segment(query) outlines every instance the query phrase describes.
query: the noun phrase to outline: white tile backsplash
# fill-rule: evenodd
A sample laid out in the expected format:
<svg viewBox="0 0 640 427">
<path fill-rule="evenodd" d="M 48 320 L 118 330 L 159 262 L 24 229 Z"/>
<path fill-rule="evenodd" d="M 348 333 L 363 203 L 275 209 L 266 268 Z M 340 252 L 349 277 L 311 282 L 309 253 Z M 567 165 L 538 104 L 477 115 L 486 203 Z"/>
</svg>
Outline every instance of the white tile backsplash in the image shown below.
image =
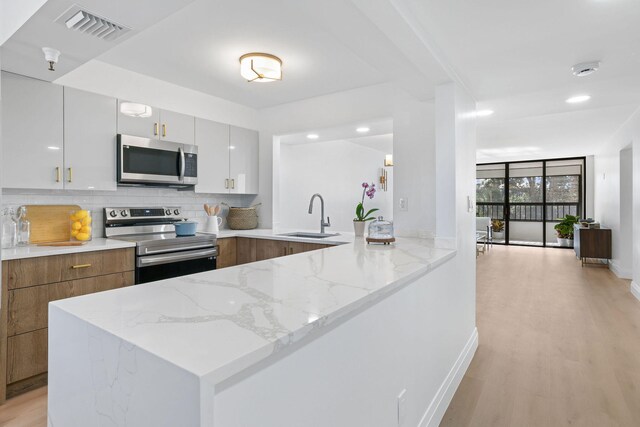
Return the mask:
<svg viewBox="0 0 640 427">
<path fill-rule="evenodd" d="M 203 209 L 204 202 L 213 205 L 224 202 L 232 206 L 249 207 L 256 196 L 249 195 L 198 194 L 192 191 L 179 191 L 172 189 L 137 187 L 119 187 L 117 191 L 40 190 L 24 189 L 2 189 L 2 208 L 33 204 L 75 204 L 92 211 L 94 223 L 94 237 L 100 237 L 104 235 L 104 229 L 103 207 L 134 207 L 177 206 L 181 208 L 185 217 L 201 222 L 205 222 L 206 214 Z M 225 219 L 227 211 L 223 205 L 223 210 L 221 216 Z M 221 227 L 226 228 L 226 220 Z"/>
</svg>

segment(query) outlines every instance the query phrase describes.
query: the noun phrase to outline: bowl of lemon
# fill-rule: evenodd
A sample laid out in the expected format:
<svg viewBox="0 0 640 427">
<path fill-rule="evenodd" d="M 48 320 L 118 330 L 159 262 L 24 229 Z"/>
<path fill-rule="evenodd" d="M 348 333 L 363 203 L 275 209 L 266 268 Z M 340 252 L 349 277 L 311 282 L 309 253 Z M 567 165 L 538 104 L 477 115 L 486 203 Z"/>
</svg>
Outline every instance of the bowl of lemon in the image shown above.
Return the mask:
<svg viewBox="0 0 640 427">
<path fill-rule="evenodd" d="M 71 241 L 77 241 L 86 242 L 91 240 L 92 236 L 92 218 L 90 210 L 81 209 L 81 210 L 72 211 L 70 214 L 70 233 Z"/>
</svg>

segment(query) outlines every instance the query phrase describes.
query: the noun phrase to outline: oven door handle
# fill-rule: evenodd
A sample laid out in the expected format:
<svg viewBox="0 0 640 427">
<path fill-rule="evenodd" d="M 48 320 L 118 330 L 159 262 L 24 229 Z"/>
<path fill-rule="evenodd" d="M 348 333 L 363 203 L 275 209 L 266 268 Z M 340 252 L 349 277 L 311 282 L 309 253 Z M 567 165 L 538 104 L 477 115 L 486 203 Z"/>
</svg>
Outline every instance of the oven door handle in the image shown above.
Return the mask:
<svg viewBox="0 0 640 427">
<path fill-rule="evenodd" d="M 212 248 L 214 249 L 184 252 L 162 255 L 157 256 L 139 257 L 137 260 L 137 267 L 145 267 L 184 261 L 192 260 L 214 256 L 215 257 L 218 253 L 217 248 Z"/>
<path fill-rule="evenodd" d="M 210 248 L 214 245 L 210 242 L 200 244 L 196 244 L 188 246 L 176 247 L 177 246 L 170 247 L 166 247 L 163 249 L 159 249 L 155 250 L 147 248 L 144 248 L 144 255 L 149 255 L 167 253 L 169 252 L 174 253 L 178 251 L 185 251 L 198 249 L 205 248 Z"/>
<path fill-rule="evenodd" d="M 184 151 L 182 147 L 180 147 L 179 150 L 180 167 L 180 171 L 179 180 L 182 181 L 184 180 L 186 164 L 185 166 L 185 155 Z"/>
</svg>

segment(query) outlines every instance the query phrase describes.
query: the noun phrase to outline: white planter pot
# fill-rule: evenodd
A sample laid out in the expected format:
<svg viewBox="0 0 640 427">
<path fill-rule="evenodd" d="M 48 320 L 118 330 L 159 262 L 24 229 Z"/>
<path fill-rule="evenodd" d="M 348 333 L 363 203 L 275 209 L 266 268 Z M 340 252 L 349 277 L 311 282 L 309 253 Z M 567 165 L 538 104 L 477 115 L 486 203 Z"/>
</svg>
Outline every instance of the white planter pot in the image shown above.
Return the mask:
<svg viewBox="0 0 640 427">
<path fill-rule="evenodd" d="M 492 234 L 493 239 L 503 240 L 505 237 L 505 232 L 503 231 L 499 232 L 495 232 L 495 230 Z"/>
<path fill-rule="evenodd" d="M 574 240 L 572 239 L 568 239 L 557 237 L 557 239 L 559 246 L 564 247 L 573 247 Z"/>
<path fill-rule="evenodd" d="M 363 237 L 366 223 L 365 221 L 353 221 L 354 227 L 355 236 L 358 237 Z"/>
</svg>

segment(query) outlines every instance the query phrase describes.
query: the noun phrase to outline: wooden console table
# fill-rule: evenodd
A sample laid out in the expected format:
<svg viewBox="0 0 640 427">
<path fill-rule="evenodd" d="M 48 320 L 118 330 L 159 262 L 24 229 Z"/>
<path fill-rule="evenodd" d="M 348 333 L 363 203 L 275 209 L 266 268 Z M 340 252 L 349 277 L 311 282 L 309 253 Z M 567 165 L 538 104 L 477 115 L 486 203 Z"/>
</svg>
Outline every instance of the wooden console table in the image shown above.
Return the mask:
<svg viewBox="0 0 640 427">
<path fill-rule="evenodd" d="M 589 229 L 576 224 L 574 227 L 574 249 L 578 258 L 581 259 L 582 266 L 584 266 L 586 258 L 603 259 L 612 259 L 612 250 L 611 229 Z"/>
</svg>

